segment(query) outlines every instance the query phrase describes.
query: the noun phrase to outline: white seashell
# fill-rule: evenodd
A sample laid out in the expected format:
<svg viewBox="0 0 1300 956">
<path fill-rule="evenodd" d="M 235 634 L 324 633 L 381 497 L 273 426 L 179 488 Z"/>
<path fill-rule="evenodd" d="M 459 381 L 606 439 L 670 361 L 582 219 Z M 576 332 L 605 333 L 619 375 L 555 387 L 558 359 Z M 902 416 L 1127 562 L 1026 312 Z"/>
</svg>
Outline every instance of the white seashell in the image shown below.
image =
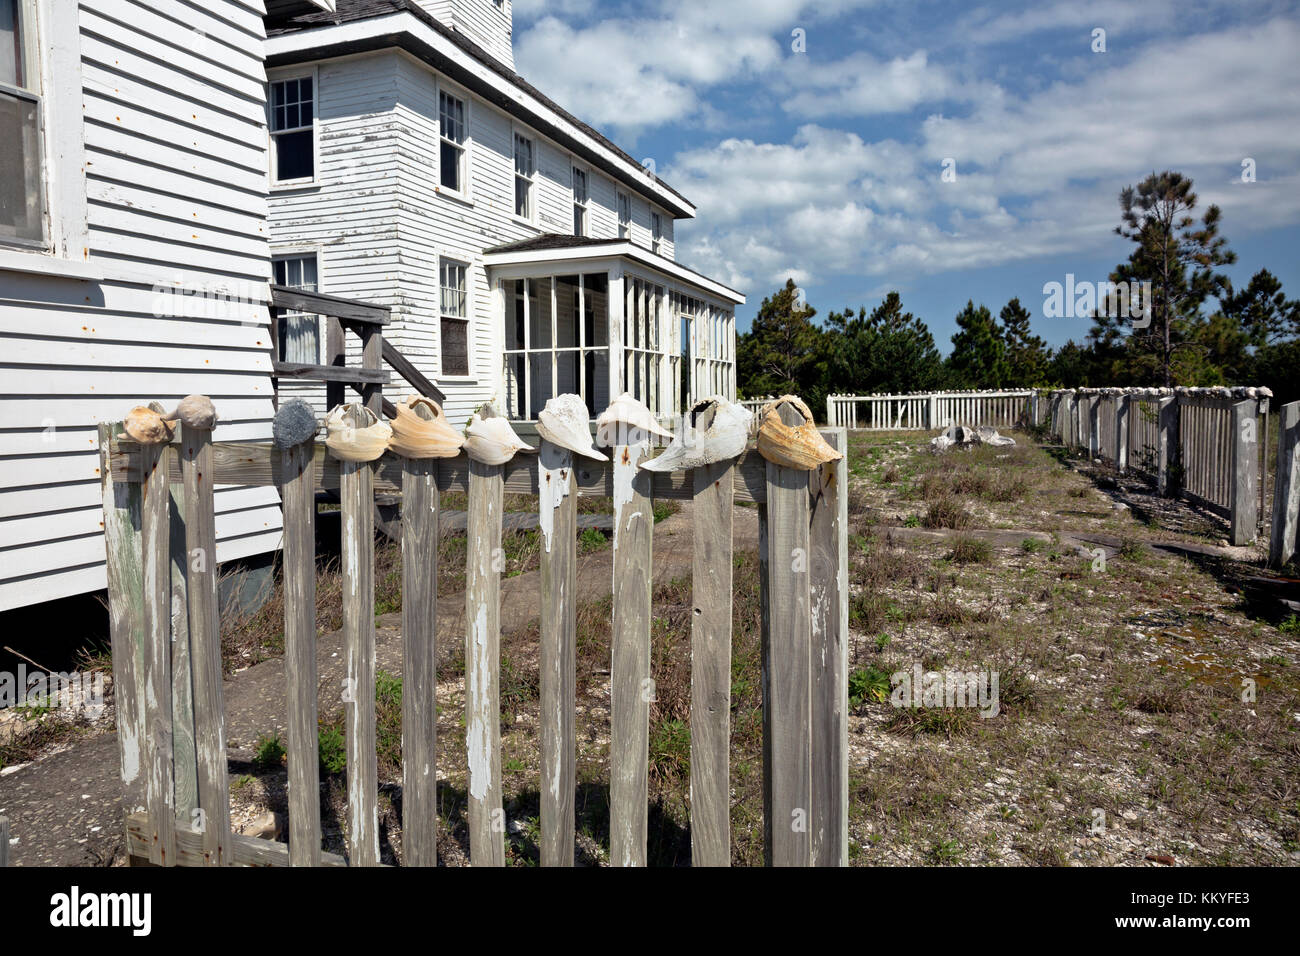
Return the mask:
<svg viewBox="0 0 1300 956">
<path fill-rule="evenodd" d="M 514 431 L 507 419 L 498 415 L 494 407 L 488 405 L 472 416 L 466 428 L 464 448 L 470 458 L 485 464 L 500 465 L 510 461 L 519 451 L 535 451 L 532 447 L 524 443 Z"/>
<path fill-rule="evenodd" d="M 380 458 L 384 453 L 392 436 L 392 428 L 385 422 L 381 420 L 366 406 L 358 404 L 338 405 L 330 411 L 326 419 L 327 440 L 326 444 L 334 457 L 344 461 L 357 462 L 369 462 Z M 360 426 L 353 425 L 351 415 L 353 411 L 359 411 L 361 417 L 367 424 Z"/>
<path fill-rule="evenodd" d="M 216 411 L 211 400 L 207 396 L 192 394 L 181 400 L 174 411 L 166 417 L 171 421 L 180 420 L 184 426 L 195 429 L 210 430 L 214 428 L 218 418 Z"/>
<path fill-rule="evenodd" d="M 555 446 L 601 461 L 608 461 L 607 457 L 596 449 L 592 442 L 587 408 L 581 397 L 575 394 L 564 394 L 551 398 L 538 416 L 537 429 L 540 436 Z"/>
<path fill-rule="evenodd" d="M 720 396 L 716 396 L 694 404 L 685 417 L 681 431 L 664 452 L 655 458 L 640 464 L 643 469 L 656 472 L 680 471 L 734 459 L 743 453 L 748 443 L 753 416 L 747 409 Z M 696 423 L 704 412 L 712 407 L 713 421 L 702 432 L 696 428 Z"/>
<path fill-rule="evenodd" d="M 463 442 L 461 435 L 452 428 L 441 408 L 436 402 L 424 396 L 412 395 L 395 407 L 395 416 L 390 423 L 392 434 L 388 443 L 389 450 L 409 459 L 440 458 L 452 458 L 458 455 Z"/>
<path fill-rule="evenodd" d="M 613 401 L 597 419 L 596 443 L 606 447 L 645 443 L 651 434 L 672 439 L 673 435 L 659 424 L 646 405 L 628 392 L 624 392 Z"/>
</svg>

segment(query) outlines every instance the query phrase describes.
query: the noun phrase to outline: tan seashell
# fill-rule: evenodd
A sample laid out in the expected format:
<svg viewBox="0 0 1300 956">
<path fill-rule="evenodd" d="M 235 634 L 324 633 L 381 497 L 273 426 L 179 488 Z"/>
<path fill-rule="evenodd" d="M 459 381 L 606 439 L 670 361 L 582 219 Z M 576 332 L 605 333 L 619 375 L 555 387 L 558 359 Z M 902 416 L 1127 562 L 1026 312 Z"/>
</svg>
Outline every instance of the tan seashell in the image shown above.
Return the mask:
<svg viewBox="0 0 1300 956">
<path fill-rule="evenodd" d="M 511 460 L 519 451 L 535 451 L 532 447 L 524 443 L 514 431 L 506 418 L 500 416 L 490 403 L 473 415 L 466 428 L 464 449 L 470 458 L 488 465 L 501 465 Z"/>
<path fill-rule="evenodd" d="M 655 458 L 640 464 L 643 469 L 656 472 L 680 471 L 734 459 L 746 450 L 753 416 L 747 409 L 719 395 L 696 403 L 685 416 L 682 430 L 664 452 Z M 713 411 L 712 422 L 703 430 L 698 430 L 696 424 L 709 408 Z"/>
<path fill-rule="evenodd" d="M 174 411 L 170 415 L 166 416 L 169 421 L 179 420 L 184 425 L 190 428 L 206 430 L 212 430 L 218 420 L 218 416 L 210 398 L 202 395 L 192 394 L 181 400 Z"/>
<path fill-rule="evenodd" d="M 822 464 L 841 459 L 844 455 L 829 445 L 818 431 L 811 412 L 802 400 L 792 395 L 785 395 L 771 402 L 759 413 L 757 448 L 764 458 L 778 465 L 799 470 L 810 470 Z M 779 414 L 780 406 L 789 404 L 797 409 L 805 419 L 804 424 L 794 427 L 784 424 Z"/>
<path fill-rule="evenodd" d="M 392 434 L 392 428 L 378 417 L 364 405 L 356 404 L 338 405 L 330 411 L 326 420 L 327 437 L 326 444 L 335 458 L 345 461 L 358 462 L 369 462 L 380 458 L 386 450 Z M 357 410 L 367 425 L 359 427 L 352 424 L 351 413 Z"/>
<path fill-rule="evenodd" d="M 597 419 L 596 443 L 606 447 L 634 444 L 648 441 L 650 434 L 672 439 L 672 433 L 661 427 L 647 406 L 627 391 L 613 401 Z"/>
<path fill-rule="evenodd" d="M 124 418 L 123 425 L 125 436 L 141 444 L 163 444 L 171 441 L 173 431 L 171 427 L 157 410 L 144 406 L 138 406 L 131 409 Z"/>
<path fill-rule="evenodd" d="M 607 457 L 596 449 L 592 441 L 587 408 L 581 397 L 575 394 L 563 394 L 550 399 L 538 417 L 537 430 L 542 438 L 559 447 L 599 461 L 608 461 Z"/>
<path fill-rule="evenodd" d="M 410 459 L 457 457 L 464 442 L 462 437 L 451 427 L 439 405 L 427 397 L 412 395 L 396 406 L 396 416 L 389 422 L 392 434 L 388 442 L 388 448 L 398 454 Z"/>
</svg>

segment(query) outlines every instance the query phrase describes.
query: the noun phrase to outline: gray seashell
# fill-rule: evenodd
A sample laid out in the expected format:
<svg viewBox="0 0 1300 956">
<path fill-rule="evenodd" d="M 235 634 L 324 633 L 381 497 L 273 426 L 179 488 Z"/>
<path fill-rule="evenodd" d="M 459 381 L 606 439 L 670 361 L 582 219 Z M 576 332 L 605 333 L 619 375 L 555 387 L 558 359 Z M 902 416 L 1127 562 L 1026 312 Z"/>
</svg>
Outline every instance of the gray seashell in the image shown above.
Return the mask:
<svg viewBox="0 0 1300 956">
<path fill-rule="evenodd" d="M 275 445 L 281 448 L 289 448 L 303 443 L 313 438 L 319 429 L 319 425 L 312 407 L 301 399 L 293 399 L 283 403 L 277 411 L 272 423 L 272 438 Z"/>
</svg>

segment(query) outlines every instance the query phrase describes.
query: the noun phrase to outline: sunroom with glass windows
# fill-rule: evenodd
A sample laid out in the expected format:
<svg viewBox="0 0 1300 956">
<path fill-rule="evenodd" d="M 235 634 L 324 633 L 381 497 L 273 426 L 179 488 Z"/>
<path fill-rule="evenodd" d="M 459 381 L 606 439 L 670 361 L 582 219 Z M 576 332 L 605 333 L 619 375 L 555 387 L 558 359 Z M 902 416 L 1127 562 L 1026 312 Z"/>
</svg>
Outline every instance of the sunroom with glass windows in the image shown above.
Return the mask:
<svg viewBox="0 0 1300 956">
<path fill-rule="evenodd" d="M 743 294 L 625 240 L 597 240 L 562 235 L 546 235 L 485 250 L 484 261 L 493 298 L 502 357 L 498 394 L 508 418 L 532 422 L 550 398 L 566 392 L 582 396 L 593 419 L 613 398 L 626 390 L 645 403 L 662 422 L 670 422 L 693 401 L 717 394 L 735 400 L 735 306 L 744 303 Z"/>
</svg>

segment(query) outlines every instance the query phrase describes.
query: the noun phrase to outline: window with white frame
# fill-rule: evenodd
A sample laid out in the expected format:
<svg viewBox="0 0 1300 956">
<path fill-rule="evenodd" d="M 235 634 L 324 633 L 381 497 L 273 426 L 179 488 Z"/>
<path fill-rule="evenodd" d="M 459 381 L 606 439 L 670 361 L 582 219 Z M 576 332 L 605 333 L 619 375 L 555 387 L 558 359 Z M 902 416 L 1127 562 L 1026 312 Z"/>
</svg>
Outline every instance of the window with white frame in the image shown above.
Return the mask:
<svg viewBox="0 0 1300 956">
<path fill-rule="evenodd" d="M 586 171 L 575 166 L 572 170 L 573 214 L 574 236 L 586 236 L 588 232 L 588 183 Z"/>
<path fill-rule="evenodd" d="M 272 150 L 272 178 L 275 183 L 309 182 L 315 178 L 315 122 L 316 108 L 314 75 L 305 75 L 289 78 L 271 80 L 270 85 L 270 130 Z"/>
<path fill-rule="evenodd" d="M 469 338 L 469 313 L 467 289 L 467 266 L 461 263 L 441 258 L 439 267 L 440 303 L 440 340 L 441 374 L 447 376 L 456 375 L 461 376 L 470 375 L 468 346 Z"/>
<path fill-rule="evenodd" d="M 292 311 L 283 311 L 278 319 L 277 334 L 279 357 L 281 361 L 306 364 L 319 364 L 321 360 L 321 321 L 319 316 Z M 273 275 L 276 284 L 299 290 L 314 292 L 319 290 L 318 263 L 315 253 L 276 256 L 273 260 Z"/>
<path fill-rule="evenodd" d="M 0 241 L 28 245 L 42 244 L 44 239 L 44 195 L 41 139 L 42 105 L 34 0 L 0 0 Z"/>
<path fill-rule="evenodd" d="M 630 237 L 631 212 L 631 200 L 629 194 L 620 192 L 617 195 L 618 233 L 619 238 L 626 239 Z"/>
<path fill-rule="evenodd" d="M 533 203 L 532 190 L 535 167 L 534 156 L 534 144 L 531 139 L 519 133 L 514 133 L 515 203 L 515 216 L 532 221 Z"/>
<path fill-rule="evenodd" d="M 651 246 L 651 251 L 655 253 L 661 253 L 663 232 L 662 221 L 660 213 L 652 211 L 651 216 L 652 235 Z"/>
<path fill-rule="evenodd" d="M 444 91 L 439 91 L 440 156 L 440 185 L 444 188 L 461 193 L 468 193 L 468 169 L 466 145 L 466 109 L 464 101 Z"/>
</svg>

